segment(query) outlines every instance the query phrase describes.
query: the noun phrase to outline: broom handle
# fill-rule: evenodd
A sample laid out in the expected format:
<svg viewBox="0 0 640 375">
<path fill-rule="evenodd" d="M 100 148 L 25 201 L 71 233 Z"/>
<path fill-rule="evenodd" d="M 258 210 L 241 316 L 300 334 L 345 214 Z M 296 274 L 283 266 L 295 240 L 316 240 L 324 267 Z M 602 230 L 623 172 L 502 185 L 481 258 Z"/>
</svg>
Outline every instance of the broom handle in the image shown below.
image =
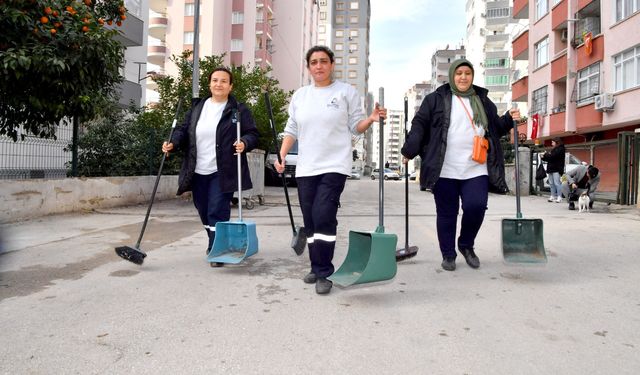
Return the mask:
<svg viewBox="0 0 640 375">
<path fill-rule="evenodd" d="M 147 210 L 141 231 L 139 237 L 135 246 L 136 249 L 139 249 L 147 224 L 150 214 L 161 175 L 164 163 L 166 159 L 167 153 L 163 153 L 160 164 L 158 172 L 153 189 L 150 203 Z M 168 142 L 170 142 L 175 129 L 177 123 L 177 119 L 181 108 L 182 102 L 181 98 L 178 103 L 175 115 L 173 120 L 172 125 L 168 139 Z"/>
<path fill-rule="evenodd" d="M 381 115 L 379 118 L 380 129 L 379 127 L 379 228 L 384 232 L 384 188 L 383 184 L 385 167 L 383 160 L 384 160 L 384 142 L 383 135 L 384 123 L 384 119 Z M 384 108 L 384 88 L 380 86 L 379 91 L 379 105 Z"/>
<path fill-rule="evenodd" d="M 519 168 L 518 135 L 518 125 L 517 121 L 513 120 L 514 130 L 514 137 L 515 159 L 515 179 L 516 201 L 517 213 L 516 218 L 520 219 L 522 218 L 520 196 L 520 181 Z"/>
<path fill-rule="evenodd" d="M 241 153 L 236 151 L 237 155 L 237 164 L 238 186 L 238 205 L 239 221 L 242 222 L 242 196 L 241 161 Z M 236 122 L 237 136 L 237 144 L 239 144 L 241 135 L 241 125 L 237 109 L 234 112 L 234 118 Z"/>
<path fill-rule="evenodd" d="M 282 160 L 280 155 L 279 144 L 278 144 L 274 118 L 270 98 L 267 89 L 264 89 L 264 94 L 265 104 L 268 112 L 270 125 L 272 131 L 274 144 L 276 149 L 276 156 L 279 163 L 282 164 Z M 282 180 L 286 201 L 289 215 L 293 233 L 295 234 L 296 230 L 293 217 L 286 181 L 285 173 L 281 173 Z"/>
<path fill-rule="evenodd" d="M 409 249 L 409 197 L 408 199 L 409 191 L 409 184 L 408 161 L 405 165 L 405 249 Z M 408 106 L 408 98 L 406 95 L 404 98 L 404 135 L 406 140 L 407 136 Z"/>
</svg>

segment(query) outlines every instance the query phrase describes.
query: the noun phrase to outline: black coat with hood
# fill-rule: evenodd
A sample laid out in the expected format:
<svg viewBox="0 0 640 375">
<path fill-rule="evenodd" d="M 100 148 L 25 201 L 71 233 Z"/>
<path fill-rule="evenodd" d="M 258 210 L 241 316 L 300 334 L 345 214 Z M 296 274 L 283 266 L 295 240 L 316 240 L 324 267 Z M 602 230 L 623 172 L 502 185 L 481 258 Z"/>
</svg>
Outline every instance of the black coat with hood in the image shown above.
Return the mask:
<svg viewBox="0 0 640 375">
<path fill-rule="evenodd" d="M 242 189 L 247 190 L 252 188 L 246 153 L 257 147 L 259 134 L 249 109 L 230 95 L 216 130 L 216 157 L 218 173 L 222 192 L 233 192 L 238 190 L 237 156 L 233 145 L 237 138 L 236 124 L 232 120 L 233 113 L 237 111 L 241 126 L 241 139 L 245 145 L 245 149 L 241 156 Z M 183 151 L 183 159 L 179 177 L 177 196 L 192 189 L 192 179 L 195 172 L 197 158 L 196 135 L 196 127 L 204 105 L 210 97 L 202 99 L 194 99 L 182 125 L 176 128 L 172 137 L 171 141 L 177 149 Z"/>
<path fill-rule="evenodd" d="M 434 92 L 426 96 L 412 121 L 412 127 L 402 148 L 401 152 L 405 157 L 412 159 L 417 156 L 421 156 L 420 181 L 421 189 L 432 189 L 439 178 L 444 161 L 447 144 L 447 139 L 450 122 L 452 95 L 451 87 L 448 83 L 441 86 Z M 504 159 L 500 138 L 508 133 L 513 127 L 513 120 L 508 112 L 502 116 L 498 116 L 496 106 L 487 96 L 488 90 L 474 85 L 474 90 L 481 100 L 488 120 L 488 128 L 485 136 L 489 142 L 489 148 L 487 160 L 487 166 L 489 181 L 489 190 L 495 193 L 504 194 L 509 191 L 505 180 Z"/>
<path fill-rule="evenodd" d="M 541 158 L 542 160 L 547 162 L 546 173 L 552 173 L 556 172 L 562 175 L 564 173 L 565 165 L 565 146 L 562 144 L 558 144 L 553 148 L 549 151 L 544 153 Z"/>
</svg>

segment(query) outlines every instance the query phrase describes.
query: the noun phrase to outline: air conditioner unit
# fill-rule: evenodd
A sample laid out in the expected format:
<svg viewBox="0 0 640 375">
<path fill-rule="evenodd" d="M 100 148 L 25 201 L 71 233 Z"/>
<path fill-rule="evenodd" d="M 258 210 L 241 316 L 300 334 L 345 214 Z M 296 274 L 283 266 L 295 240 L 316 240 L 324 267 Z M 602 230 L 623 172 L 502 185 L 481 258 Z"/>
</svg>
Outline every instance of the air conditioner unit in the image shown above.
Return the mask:
<svg viewBox="0 0 640 375">
<path fill-rule="evenodd" d="M 566 42 L 568 39 L 568 31 L 567 29 L 563 29 L 561 35 L 561 40 L 562 42 Z"/>
<path fill-rule="evenodd" d="M 614 109 L 615 99 L 612 93 L 604 93 L 595 96 L 594 104 L 595 110 L 602 112 L 612 111 Z"/>
</svg>

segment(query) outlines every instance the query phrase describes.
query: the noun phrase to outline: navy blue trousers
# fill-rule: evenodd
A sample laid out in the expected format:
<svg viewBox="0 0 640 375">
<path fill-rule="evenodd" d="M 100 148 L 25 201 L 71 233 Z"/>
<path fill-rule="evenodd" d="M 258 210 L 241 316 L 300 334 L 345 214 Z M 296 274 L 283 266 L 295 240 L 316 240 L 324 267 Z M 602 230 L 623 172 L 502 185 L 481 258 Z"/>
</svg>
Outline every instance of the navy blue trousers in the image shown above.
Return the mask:
<svg viewBox="0 0 640 375">
<path fill-rule="evenodd" d="M 460 180 L 445 178 L 439 178 L 432 190 L 436 206 L 437 218 L 437 231 L 440 248 L 443 258 L 452 259 L 456 258 L 455 238 L 457 229 L 457 219 L 461 200 L 463 212 L 460 233 L 458 240 L 458 249 L 472 249 L 478 232 L 483 222 L 488 200 L 488 176 L 484 175 L 465 180 Z"/>
<path fill-rule="evenodd" d="M 221 191 L 218 172 L 208 175 L 201 175 L 196 173 L 193 177 L 192 184 L 192 191 L 193 201 L 208 236 L 208 249 L 211 249 L 215 236 L 215 223 L 222 221 L 229 221 L 231 209 L 231 201 L 233 197 L 233 192 L 224 193 Z"/>
<path fill-rule="evenodd" d="M 339 199 L 344 188 L 347 176 L 336 173 L 328 173 L 315 176 L 303 177 L 297 177 L 298 194 L 304 221 L 305 232 L 308 238 L 309 257 L 311 264 L 311 271 L 319 277 L 328 277 L 335 271 L 332 263 L 335 247 L 337 224 L 337 212 L 339 205 Z"/>
</svg>

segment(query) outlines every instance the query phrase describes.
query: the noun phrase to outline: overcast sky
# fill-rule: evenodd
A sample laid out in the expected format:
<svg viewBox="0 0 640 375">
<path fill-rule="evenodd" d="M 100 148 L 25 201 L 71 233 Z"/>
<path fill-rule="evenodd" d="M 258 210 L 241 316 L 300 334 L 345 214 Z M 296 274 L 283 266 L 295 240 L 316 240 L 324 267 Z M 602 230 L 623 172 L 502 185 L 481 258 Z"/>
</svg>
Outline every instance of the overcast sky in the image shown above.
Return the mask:
<svg viewBox="0 0 640 375">
<path fill-rule="evenodd" d="M 377 102 L 380 86 L 385 88 L 385 106 L 389 109 L 403 110 L 404 93 L 416 83 L 429 80 L 431 74 L 430 63 L 431 57 L 436 49 L 444 49 L 448 43 L 451 49 L 462 44 L 466 26 L 464 8 L 467 0 L 371 0 L 370 69 L 369 88 Z"/>
</svg>

